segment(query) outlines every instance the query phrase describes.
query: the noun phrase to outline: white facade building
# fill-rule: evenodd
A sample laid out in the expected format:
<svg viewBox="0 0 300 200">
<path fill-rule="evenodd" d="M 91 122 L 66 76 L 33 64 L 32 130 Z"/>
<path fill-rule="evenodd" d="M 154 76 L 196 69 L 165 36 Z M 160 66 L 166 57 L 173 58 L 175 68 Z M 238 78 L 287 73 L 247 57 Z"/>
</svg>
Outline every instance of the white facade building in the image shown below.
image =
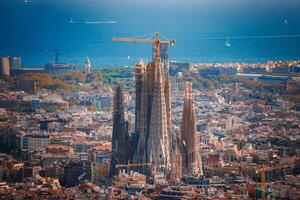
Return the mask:
<svg viewBox="0 0 300 200">
<path fill-rule="evenodd" d="M 89 58 L 87 58 L 87 59 L 84 66 L 84 71 L 86 75 L 90 74 L 91 72 L 91 64 Z"/>
</svg>

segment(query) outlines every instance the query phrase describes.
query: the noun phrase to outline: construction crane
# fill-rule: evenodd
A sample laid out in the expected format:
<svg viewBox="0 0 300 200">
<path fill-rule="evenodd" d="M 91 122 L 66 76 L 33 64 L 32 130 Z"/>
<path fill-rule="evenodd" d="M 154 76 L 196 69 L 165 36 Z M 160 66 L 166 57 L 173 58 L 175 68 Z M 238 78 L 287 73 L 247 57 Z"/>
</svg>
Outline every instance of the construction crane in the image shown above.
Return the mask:
<svg viewBox="0 0 300 200">
<path fill-rule="evenodd" d="M 286 169 L 292 167 L 292 165 L 290 164 L 277 164 L 277 166 L 261 166 L 255 171 L 260 174 L 261 180 L 261 199 L 264 200 L 265 198 L 266 181 L 266 172 L 272 172 L 270 171 L 281 169 L 279 170 Z"/>
<path fill-rule="evenodd" d="M 261 167 L 257 169 L 257 173 L 261 174 L 260 175 L 261 181 L 261 199 L 264 200 L 265 198 L 265 193 L 266 183 L 265 172 L 267 169 L 267 167 Z"/>
<path fill-rule="evenodd" d="M 156 76 L 160 60 L 160 50 L 161 44 L 172 45 L 173 45 L 177 42 L 174 40 L 170 40 L 158 32 L 156 32 L 153 34 L 145 34 L 149 36 L 150 35 L 150 37 L 143 39 L 135 37 L 125 38 L 112 38 L 113 41 L 118 41 L 133 42 L 152 43 L 153 43 L 154 47 L 153 52 L 154 50 L 154 58 L 153 58 L 155 69 L 155 76 Z M 164 40 L 162 40 L 161 41 L 160 36 L 164 37 Z M 153 39 L 150 38 L 154 35 L 156 37 Z M 156 81 L 157 77 L 155 77 L 155 79 Z"/>
</svg>

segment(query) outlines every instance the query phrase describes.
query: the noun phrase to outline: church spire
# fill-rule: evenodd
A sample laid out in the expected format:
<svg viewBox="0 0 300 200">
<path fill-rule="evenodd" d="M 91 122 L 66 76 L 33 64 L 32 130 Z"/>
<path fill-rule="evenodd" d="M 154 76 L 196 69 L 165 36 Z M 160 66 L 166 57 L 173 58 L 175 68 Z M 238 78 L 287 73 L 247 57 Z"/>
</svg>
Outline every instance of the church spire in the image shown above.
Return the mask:
<svg viewBox="0 0 300 200">
<path fill-rule="evenodd" d="M 124 112 L 123 95 L 121 87 L 119 85 L 115 87 L 115 92 L 113 106 L 113 123 L 112 144 L 112 156 L 111 163 L 110 174 L 113 175 L 117 173 L 116 166 L 116 164 L 127 164 L 129 159 L 130 153 L 129 147 L 130 147 L 129 141 L 129 137 L 127 124 L 125 120 Z"/>
<path fill-rule="evenodd" d="M 199 150 L 198 142 L 199 142 L 197 134 L 196 125 L 195 113 L 194 108 L 194 103 L 192 91 L 192 83 L 188 82 L 185 82 L 185 92 L 182 122 L 181 128 L 183 147 L 183 168 L 184 174 L 193 175 L 203 175 L 202 168 L 201 158 Z"/>
</svg>

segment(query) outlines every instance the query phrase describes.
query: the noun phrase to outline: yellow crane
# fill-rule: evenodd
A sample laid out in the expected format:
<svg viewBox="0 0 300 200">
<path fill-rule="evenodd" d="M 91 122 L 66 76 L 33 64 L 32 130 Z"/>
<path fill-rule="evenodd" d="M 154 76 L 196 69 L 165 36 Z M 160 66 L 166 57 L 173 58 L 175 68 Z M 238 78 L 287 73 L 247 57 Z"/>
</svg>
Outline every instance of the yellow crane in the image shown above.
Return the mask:
<svg viewBox="0 0 300 200">
<path fill-rule="evenodd" d="M 174 40 L 167 40 L 169 39 L 162 40 L 161 41 L 160 36 L 164 36 L 158 32 L 156 32 L 154 33 L 155 37 L 154 39 L 146 38 L 147 39 L 135 38 L 112 38 L 113 41 L 117 41 L 134 42 L 151 43 L 155 44 L 154 45 L 154 60 L 155 70 L 155 74 L 157 74 L 157 71 L 160 60 L 160 44 L 164 44 L 171 45 L 175 44 L 177 42 Z M 152 33 L 151 36 L 153 35 Z M 156 80 L 156 77 L 155 78 Z"/>
<path fill-rule="evenodd" d="M 261 199 L 264 200 L 265 198 L 265 193 L 266 183 L 265 172 L 267 169 L 267 167 L 261 167 L 257 169 L 257 173 L 259 173 L 261 178 Z"/>
<path fill-rule="evenodd" d="M 257 169 L 257 173 L 259 173 L 261 178 L 261 194 L 262 198 L 260 199 L 264 200 L 265 198 L 266 181 L 266 172 L 270 172 L 277 169 L 284 169 L 292 167 L 292 164 L 277 164 L 277 166 L 273 165 L 275 166 L 261 166 Z"/>
</svg>

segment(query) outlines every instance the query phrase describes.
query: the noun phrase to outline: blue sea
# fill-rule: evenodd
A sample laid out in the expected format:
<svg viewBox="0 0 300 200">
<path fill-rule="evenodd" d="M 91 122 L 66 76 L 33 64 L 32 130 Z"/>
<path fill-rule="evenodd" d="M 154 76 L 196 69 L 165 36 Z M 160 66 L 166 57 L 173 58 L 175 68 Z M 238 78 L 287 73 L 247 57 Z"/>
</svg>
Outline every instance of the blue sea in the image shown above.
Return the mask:
<svg viewBox="0 0 300 200">
<path fill-rule="evenodd" d="M 176 44 L 169 49 L 169 59 L 180 62 L 263 62 L 269 60 L 281 60 L 300 59 L 300 1 L 296 0 L 281 1 L 277 0 L 245 0 L 241 1 L 235 0 L 188 0 L 184 1 L 176 0 L 147 1 L 129 0 L 38 0 L 34 1 L 12 0 L 0 0 L 0 55 L 18 56 L 22 57 L 22 66 L 42 66 L 49 61 L 54 61 L 54 49 L 58 50 L 60 62 L 83 64 L 88 56 L 93 66 L 98 67 L 133 65 L 140 59 L 152 59 L 152 45 L 147 43 L 140 43 L 118 42 L 112 41 L 112 37 L 129 37 L 141 35 L 158 31 L 168 38 L 176 40 Z M 227 39 L 231 46 L 224 45 Z"/>
</svg>

